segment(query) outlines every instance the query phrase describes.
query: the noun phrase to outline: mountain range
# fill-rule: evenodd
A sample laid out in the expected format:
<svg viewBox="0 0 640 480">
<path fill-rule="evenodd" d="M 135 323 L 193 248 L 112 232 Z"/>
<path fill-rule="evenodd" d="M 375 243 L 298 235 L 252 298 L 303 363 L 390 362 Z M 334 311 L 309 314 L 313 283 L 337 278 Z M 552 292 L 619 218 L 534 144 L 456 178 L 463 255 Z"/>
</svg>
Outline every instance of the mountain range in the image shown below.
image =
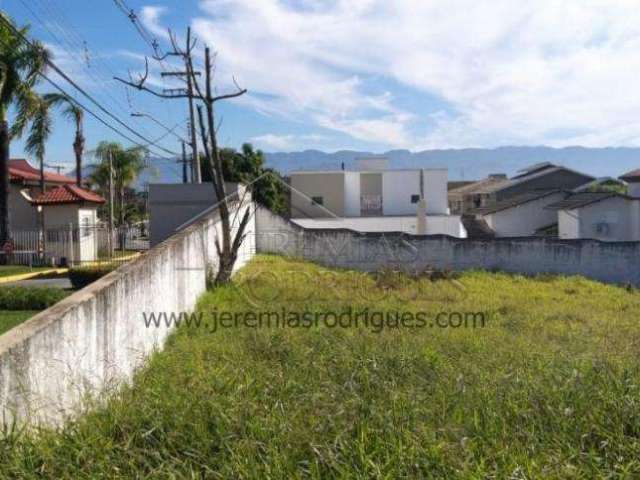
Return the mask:
<svg viewBox="0 0 640 480">
<path fill-rule="evenodd" d="M 265 153 L 267 166 L 271 167 L 286 175 L 295 170 L 321 170 L 340 169 L 343 163 L 347 169 L 355 167 L 356 160 L 363 157 L 382 156 L 388 159 L 388 164 L 390 169 L 411 168 L 430 168 L 443 167 L 448 168 L 450 180 L 470 180 L 483 178 L 492 173 L 504 173 L 511 176 L 519 170 L 536 163 L 547 162 L 566 166 L 598 177 L 607 176 L 617 177 L 630 170 L 640 168 L 640 148 L 624 147 L 591 148 L 581 147 L 554 148 L 543 146 L 522 147 L 518 146 L 506 146 L 490 149 L 477 148 L 430 150 L 415 152 L 407 150 L 393 150 L 380 154 L 363 151 L 344 150 L 331 153 L 314 150 L 290 152 Z M 138 181 L 136 187 L 141 189 L 145 183 L 178 183 L 182 181 L 179 165 L 151 158 L 149 162 L 150 168 L 145 170 Z M 85 173 L 91 170 L 86 168 Z"/>
<path fill-rule="evenodd" d="M 314 150 L 285 153 L 266 153 L 267 164 L 284 174 L 294 170 L 317 170 L 340 169 L 343 161 L 347 169 L 355 167 L 355 160 L 362 157 L 379 156 L 387 158 L 390 169 L 411 168 L 431 168 L 440 167 L 449 168 L 449 180 L 469 180 L 482 178 L 492 173 L 505 173 L 509 176 L 530 165 L 542 162 L 550 162 L 588 173 L 597 177 L 606 176 L 616 177 L 630 170 L 640 167 L 640 148 L 624 147 L 591 148 L 581 147 L 554 148 L 543 146 L 524 147 L 516 146 L 506 146 L 492 149 L 475 148 L 457 149 L 429 150 L 414 152 L 407 150 L 393 150 L 380 154 L 347 150 L 330 153 Z"/>
</svg>

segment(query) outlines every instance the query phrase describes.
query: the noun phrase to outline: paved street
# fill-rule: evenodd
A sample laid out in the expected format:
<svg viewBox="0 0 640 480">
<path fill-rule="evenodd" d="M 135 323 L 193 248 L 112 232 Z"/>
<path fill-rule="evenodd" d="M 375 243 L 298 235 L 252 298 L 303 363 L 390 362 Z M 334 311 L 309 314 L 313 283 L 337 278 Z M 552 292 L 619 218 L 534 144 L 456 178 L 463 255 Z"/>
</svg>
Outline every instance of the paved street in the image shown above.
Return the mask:
<svg viewBox="0 0 640 480">
<path fill-rule="evenodd" d="M 57 278 L 50 278 L 32 279 L 8 283 L 2 285 L 5 286 L 11 286 L 34 287 L 52 287 L 64 289 L 68 289 L 72 288 L 71 282 L 69 281 L 68 277 L 59 277 Z"/>
</svg>

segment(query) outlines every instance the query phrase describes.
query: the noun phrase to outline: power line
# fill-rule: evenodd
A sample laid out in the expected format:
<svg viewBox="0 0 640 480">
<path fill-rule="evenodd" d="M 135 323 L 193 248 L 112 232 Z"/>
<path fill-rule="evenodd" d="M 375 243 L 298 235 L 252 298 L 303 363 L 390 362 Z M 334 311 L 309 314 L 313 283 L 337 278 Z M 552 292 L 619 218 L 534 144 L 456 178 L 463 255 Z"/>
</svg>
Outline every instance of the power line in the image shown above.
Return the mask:
<svg viewBox="0 0 640 480">
<path fill-rule="evenodd" d="M 74 43 L 74 41 L 57 22 L 53 17 L 53 12 L 49 9 L 47 9 L 49 13 L 49 21 L 44 22 L 37 12 L 32 9 L 28 2 L 24 0 L 20 0 L 24 7 L 32 14 L 35 19 L 67 53 L 71 59 L 77 59 L 77 54 L 73 53 L 73 49 L 80 49 L 85 48 L 86 42 L 85 45 Z M 103 92 L 108 96 L 115 106 L 126 112 L 123 108 L 121 103 L 106 90 L 100 92 Z M 98 84 L 104 83 L 104 81 L 96 77 L 94 73 L 87 66 L 87 71 L 90 77 Z M 49 26 L 50 24 L 53 29 L 55 25 L 65 39 L 63 41 Z M 78 63 L 82 63 L 81 59 Z"/>
<path fill-rule="evenodd" d="M 38 72 L 41 77 L 43 78 L 64 95 L 71 99 L 76 104 L 99 122 L 119 135 L 135 145 L 145 148 L 149 148 L 146 146 L 133 139 L 107 122 L 86 106 L 70 94 L 56 82 L 48 77 L 47 75 L 42 72 Z M 175 158 L 164 157 L 156 152 L 152 152 L 150 148 L 149 151 L 159 158 L 175 161 Z M 0 21 L 5 19 L 0 15 Z"/>
<path fill-rule="evenodd" d="M 139 20 L 137 15 L 133 9 L 127 6 L 124 0 L 114 0 L 115 5 L 128 17 L 144 41 L 150 45 L 156 55 L 160 56 L 160 49 L 159 44 L 156 38 L 151 35 L 144 26 Z"/>
<path fill-rule="evenodd" d="M 63 9 L 55 5 L 55 0 L 35 0 L 46 10 L 45 18 L 53 20 L 53 24 L 57 29 L 69 42 L 75 50 L 84 52 L 85 61 L 76 54 L 71 58 L 81 65 L 95 80 L 95 67 L 106 78 L 97 80 L 97 84 L 104 85 L 105 82 L 114 82 L 113 78 L 118 75 L 115 68 L 108 58 L 96 53 L 91 50 L 88 43 L 83 37 L 79 30 L 70 22 Z M 104 88 L 104 93 L 115 102 L 115 106 L 127 117 L 134 108 L 131 102 L 129 92 L 125 86 L 124 93 L 124 100 L 120 101 L 111 94 L 108 89 Z M 137 118 L 133 120 L 137 129 L 146 135 L 150 136 L 144 123 Z M 169 102 L 165 99 L 163 102 L 167 108 L 167 119 L 173 118 L 168 107 Z"/>
<path fill-rule="evenodd" d="M 87 92 L 63 71 L 51 60 L 47 59 L 47 64 L 59 75 L 74 87 L 95 105 L 103 112 L 129 131 L 146 142 L 149 145 L 153 145 L 152 141 L 132 128 L 104 107 L 92 96 Z M 0 20 L 8 26 L 14 33 L 31 46 L 36 47 L 33 43 L 7 19 L 3 16 L 0 16 Z M 179 156 L 181 155 L 158 145 L 154 145 L 157 148 L 171 155 Z M 52 81 L 45 76 L 50 82 Z"/>
</svg>

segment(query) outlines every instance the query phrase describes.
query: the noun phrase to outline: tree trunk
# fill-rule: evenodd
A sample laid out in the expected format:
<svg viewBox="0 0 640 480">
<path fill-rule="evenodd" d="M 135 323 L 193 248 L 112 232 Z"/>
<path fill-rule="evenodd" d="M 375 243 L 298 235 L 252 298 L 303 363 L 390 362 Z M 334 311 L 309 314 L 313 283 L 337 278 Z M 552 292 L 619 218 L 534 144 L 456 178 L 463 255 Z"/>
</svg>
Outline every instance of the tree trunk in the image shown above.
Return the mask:
<svg viewBox="0 0 640 480">
<path fill-rule="evenodd" d="M 76 182 L 77 186 L 82 187 L 82 158 L 84 146 L 84 139 L 82 134 L 80 130 L 77 130 L 75 140 L 73 145 L 76 161 Z"/>
<path fill-rule="evenodd" d="M 10 143 L 8 123 L 4 118 L 0 120 L 0 247 L 6 243 L 11 237 L 9 222 L 9 210 L 8 206 L 9 196 L 9 147 Z"/>
<path fill-rule="evenodd" d="M 44 193 L 45 191 L 45 186 L 44 165 L 44 159 L 40 157 L 39 162 L 39 173 L 40 177 L 39 179 L 40 193 Z"/>
</svg>

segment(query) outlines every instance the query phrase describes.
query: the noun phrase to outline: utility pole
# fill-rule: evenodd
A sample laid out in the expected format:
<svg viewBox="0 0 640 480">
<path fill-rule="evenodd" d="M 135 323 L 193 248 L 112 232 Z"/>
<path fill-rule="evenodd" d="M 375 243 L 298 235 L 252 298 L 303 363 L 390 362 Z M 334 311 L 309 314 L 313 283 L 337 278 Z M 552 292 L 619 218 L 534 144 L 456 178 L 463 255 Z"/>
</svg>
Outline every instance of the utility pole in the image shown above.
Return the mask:
<svg viewBox="0 0 640 480">
<path fill-rule="evenodd" d="M 60 174 L 63 168 L 64 168 L 63 166 L 46 164 L 43 166 L 46 166 L 48 168 L 55 169 L 57 174 Z"/>
<path fill-rule="evenodd" d="M 186 155 L 186 149 L 185 142 L 183 141 L 181 142 L 182 148 L 182 167 L 183 183 L 188 183 L 187 169 L 187 165 L 188 161 Z"/>
<path fill-rule="evenodd" d="M 113 155 L 112 151 L 109 151 L 109 180 L 108 184 L 109 190 L 109 214 L 108 231 L 109 237 L 108 241 L 109 257 L 111 258 L 113 254 L 113 235 L 114 211 L 113 204 L 114 200 L 113 183 Z"/>
<path fill-rule="evenodd" d="M 189 71 L 190 60 L 185 58 L 186 73 L 187 79 L 187 90 L 189 107 L 190 121 L 190 129 L 192 148 L 193 167 L 195 176 L 195 183 L 201 183 L 202 180 L 201 175 L 201 170 L 197 148 L 197 141 L 196 137 L 193 95 L 193 89 L 192 76 Z M 190 26 L 187 33 L 187 45 L 189 45 L 190 39 Z M 190 51 L 188 51 L 186 55 L 190 55 Z M 195 74 L 200 72 L 194 72 Z"/>
<path fill-rule="evenodd" d="M 196 71 L 192 72 L 190 67 L 191 63 L 191 30 L 188 26 L 187 33 L 187 48 L 182 55 L 185 65 L 185 72 L 162 72 L 161 77 L 174 76 L 186 77 L 186 83 L 187 85 L 186 92 L 188 99 L 190 122 L 189 120 L 190 141 L 192 152 L 192 166 L 193 172 L 192 181 L 195 183 L 201 183 L 202 179 L 201 170 L 198 153 L 195 118 L 194 104 L 193 99 L 194 95 L 193 90 L 193 75 L 199 75 L 202 73 Z M 164 92 L 169 93 L 184 92 L 184 89 L 165 89 Z"/>
</svg>

